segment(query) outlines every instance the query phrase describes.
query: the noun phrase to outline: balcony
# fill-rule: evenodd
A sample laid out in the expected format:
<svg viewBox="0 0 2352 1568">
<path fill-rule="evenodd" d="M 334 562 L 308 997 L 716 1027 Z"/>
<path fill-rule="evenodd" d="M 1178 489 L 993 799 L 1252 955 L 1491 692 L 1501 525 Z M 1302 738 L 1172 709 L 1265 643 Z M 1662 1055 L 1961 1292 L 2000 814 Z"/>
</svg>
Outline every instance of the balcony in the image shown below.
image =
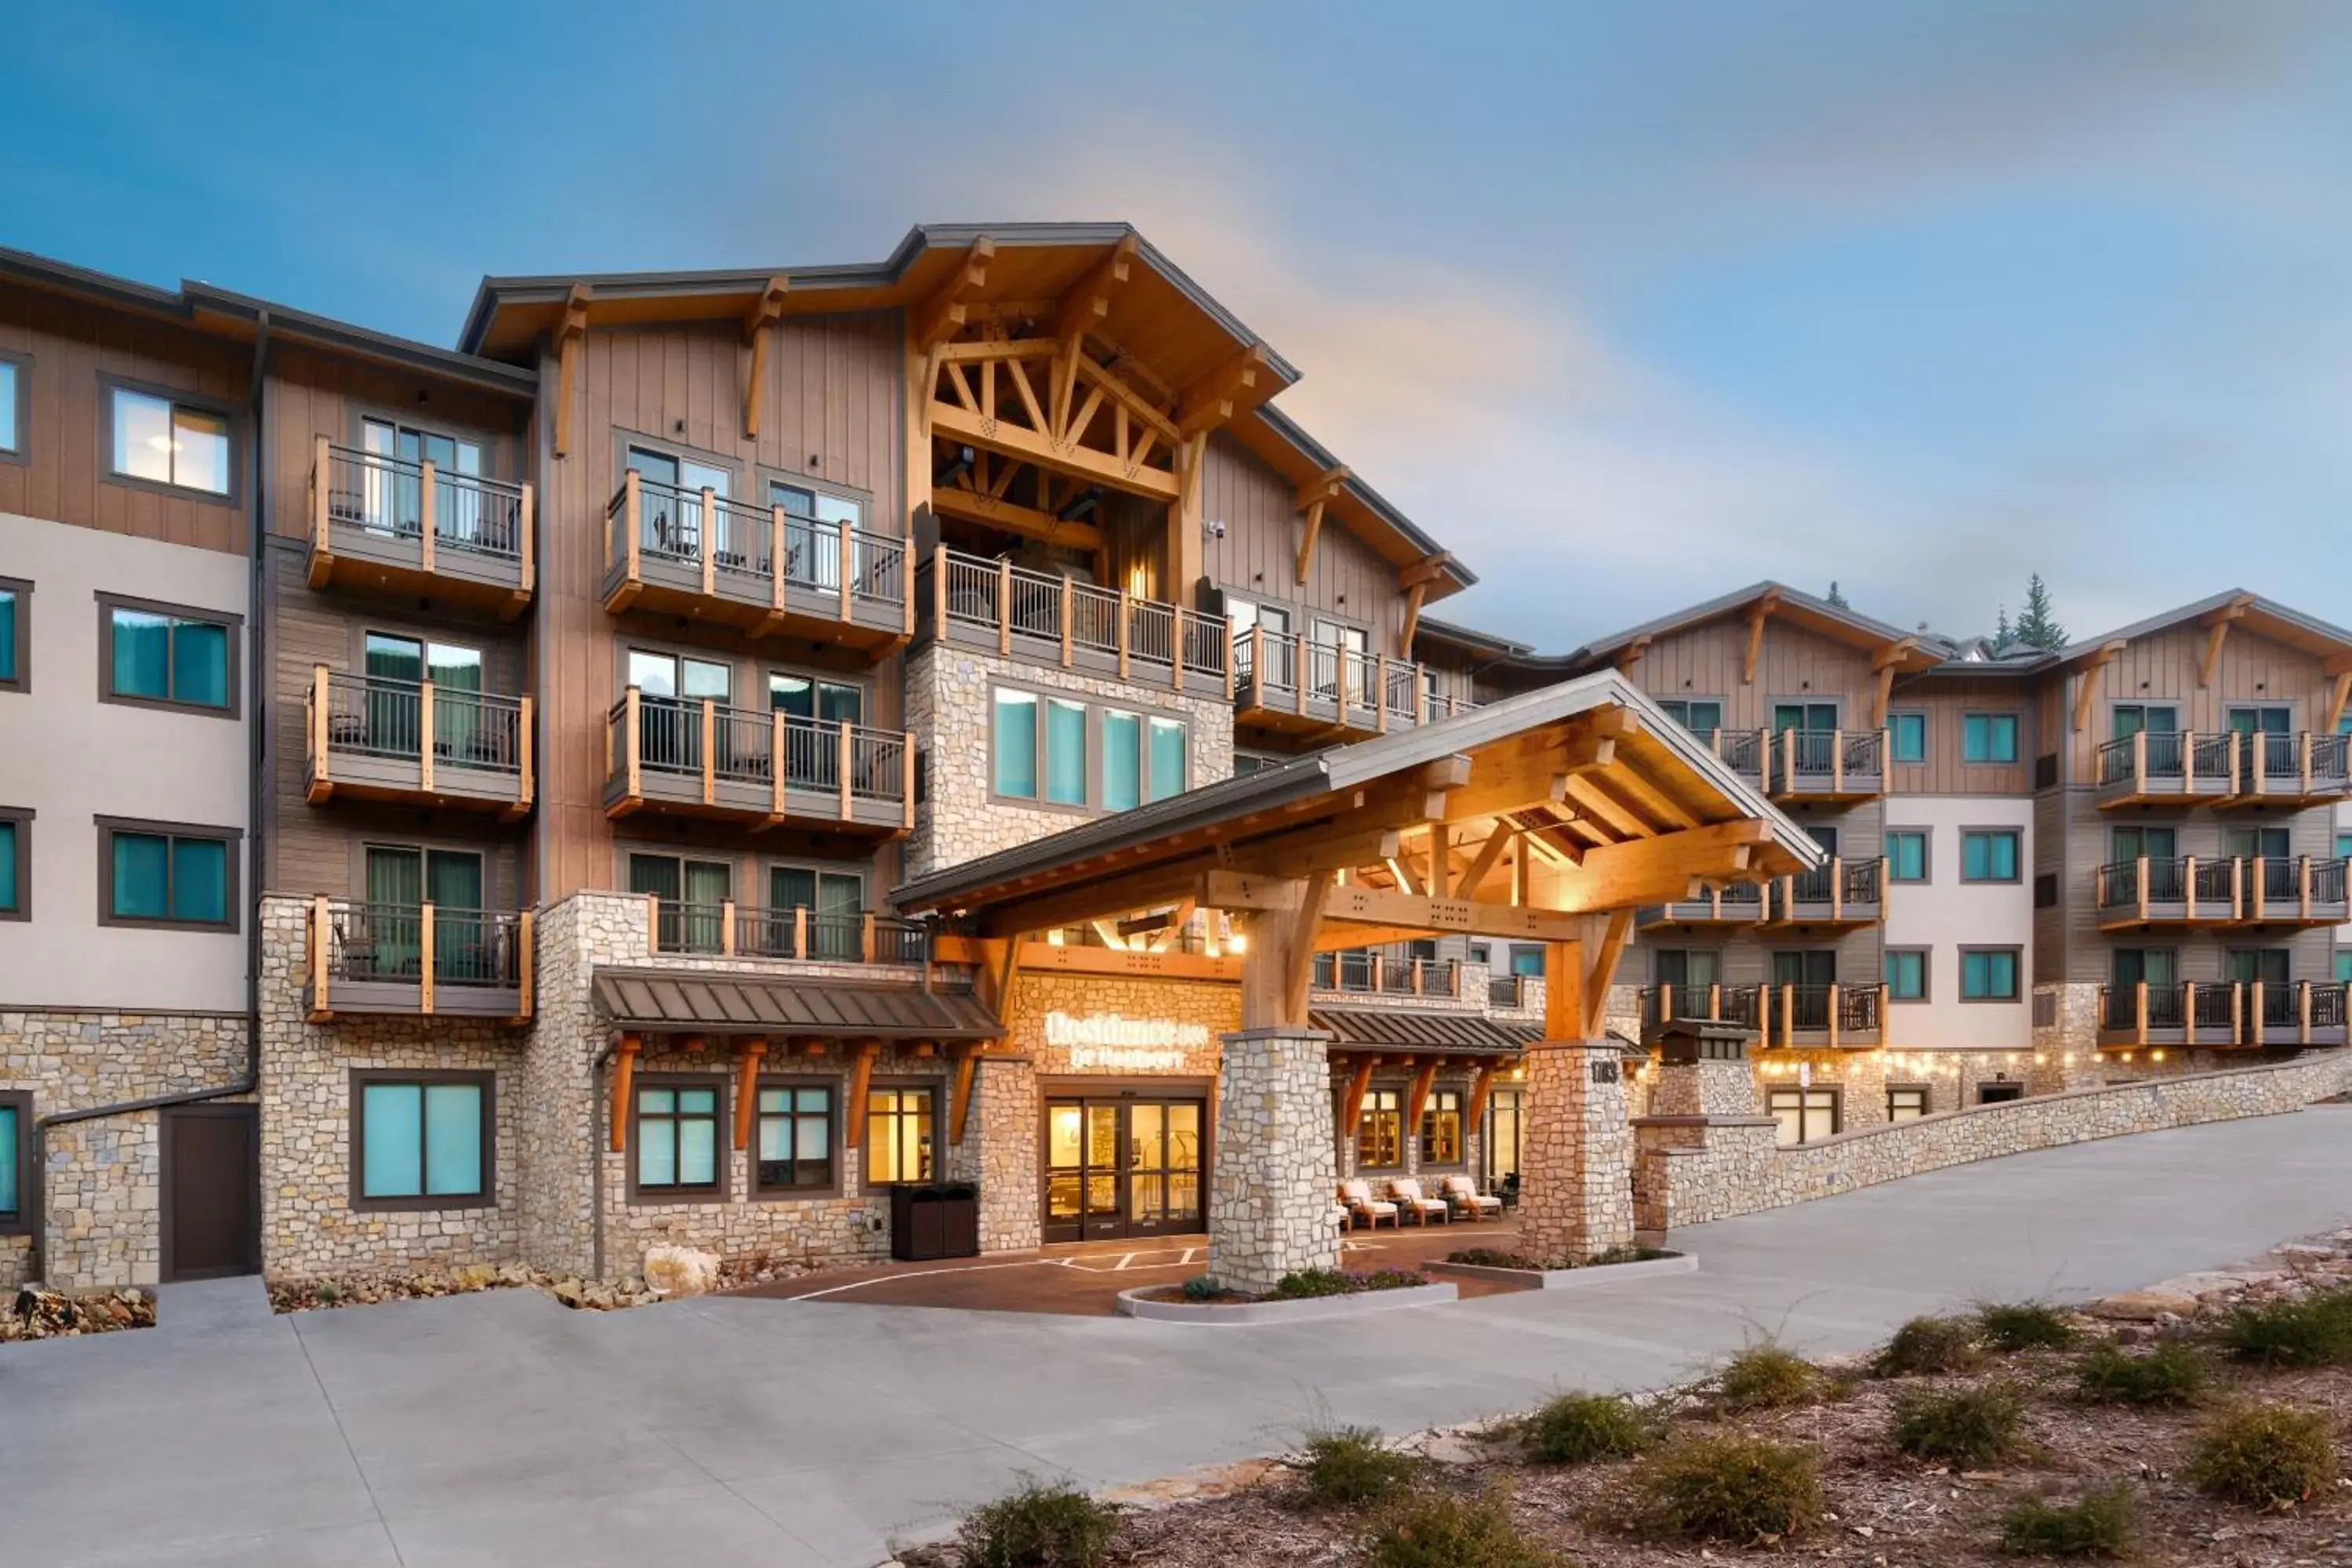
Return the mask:
<svg viewBox="0 0 2352 1568">
<path fill-rule="evenodd" d="M 2192 858 L 2141 858 L 2100 867 L 2096 874 L 2096 900 L 2101 929 L 2114 931 L 2146 927 L 2245 926 L 2324 927 L 2352 921 L 2352 906 L 2347 902 L 2347 863 L 2344 859 L 2299 857 L 2230 857 L 2203 859 Z"/>
<path fill-rule="evenodd" d="M 1199 696 L 1230 698 L 1234 693 L 1225 620 L 1058 574 L 1035 572 L 939 546 L 919 570 L 917 592 L 929 605 L 931 637 L 1035 665 L 1055 666 Z"/>
<path fill-rule="evenodd" d="M 924 925 L 871 912 L 820 912 L 803 907 L 765 910 L 729 900 L 711 905 L 655 899 L 650 900 L 650 944 L 656 955 L 742 957 L 838 964 L 927 966 L 931 958 L 929 930 Z"/>
<path fill-rule="evenodd" d="M 1339 994 L 1461 999 L 1462 991 L 1461 965 L 1453 960 L 1388 957 L 1379 952 L 1343 951 L 1315 954 L 1311 982 L 1314 990 Z"/>
<path fill-rule="evenodd" d="M 1638 910 L 1637 925 L 1642 928 L 1756 926 L 1765 921 L 1768 902 L 1761 883 L 1737 883 L 1707 890 L 1703 897 Z"/>
<path fill-rule="evenodd" d="M 1746 782 L 1761 791 L 1769 735 L 1759 730 L 1730 730 L 1716 729 L 1704 737 L 1716 756 Z"/>
<path fill-rule="evenodd" d="M 521 1023 L 531 1015 L 533 975 L 532 914 L 421 905 L 375 904 L 320 896 L 314 899 L 306 921 L 306 1011 L 310 1022 L 320 1023 L 354 1015 L 452 1016 Z"/>
<path fill-rule="evenodd" d="M 2164 1047 L 2236 1048 L 2344 1046 L 2347 1042 L 2347 982 L 2296 981 L 2284 983 L 2231 982 L 2204 984 L 2105 985 L 2099 989 L 2098 1043 L 2102 1048 Z"/>
<path fill-rule="evenodd" d="M 1790 729 L 1777 731 L 1768 736 L 1769 793 L 1777 800 L 1804 799 L 1829 802 L 1852 802 L 1873 798 L 1884 793 L 1884 762 L 1886 747 L 1883 732 Z"/>
<path fill-rule="evenodd" d="M 315 438 L 310 488 L 310 584 L 315 590 L 332 587 L 404 598 L 428 598 L 489 612 L 509 620 L 525 609 L 534 590 L 532 487 L 437 469 L 431 461 L 411 461 L 337 446 L 321 437 Z"/>
<path fill-rule="evenodd" d="M 1514 973 L 1497 973 L 1490 971 L 1487 986 L 1487 1005 L 1490 1010 L 1523 1011 L 1539 1008 L 1543 1004 L 1544 976 Z"/>
<path fill-rule="evenodd" d="M 1433 722 L 1477 707 L 1467 700 L 1433 695 L 1423 666 L 1371 652 L 1320 642 L 1302 633 L 1270 633 L 1261 625 L 1232 637 L 1235 721 L 1323 741 L 1350 741 Z"/>
<path fill-rule="evenodd" d="M 891 837 L 912 827 L 914 751 L 906 733 L 714 702 L 647 696 L 633 686 L 607 713 L 604 804 L 608 818 L 646 811 L 729 820 L 761 828 L 784 825 L 845 829 Z"/>
<path fill-rule="evenodd" d="M 1762 987 L 1727 987 L 1718 984 L 1684 984 L 1647 986 L 1639 991 L 1642 1042 L 1653 1046 L 1669 1025 L 1678 1020 L 1725 1022 L 1760 1028 Z"/>
<path fill-rule="evenodd" d="M 1775 926 L 1874 924 L 1883 918 L 1884 858 L 1851 861 L 1834 858 L 1810 872 L 1781 877 L 1773 885 L 1765 923 Z"/>
<path fill-rule="evenodd" d="M 611 614 L 632 608 L 740 629 L 755 636 L 789 636 L 882 652 L 907 643 L 913 632 L 913 558 L 906 540 L 793 515 L 780 506 L 760 509 L 707 490 L 687 491 L 646 479 L 632 469 L 607 506 L 602 598 Z"/>
<path fill-rule="evenodd" d="M 529 696 L 508 697 L 341 671 L 320 664 L 315 668 L 305 707 L 306 797 L 314 805 L 333 799 L 358 799 L 428 807 L 487 810 L 513 821 L 530 810 L 534 792 L 532 702 Z"/>
<path fill-rule="evenodd" d="M 2221 801 L 2237 792 L 2239 750 L 2228 733 L 2164 732 L 2143 731 L 2101 743 L 2097 752 L 2096 803 L 2100 809 L 2154 804 L 2187 805 Z"/>
<path fill-rule="evenodd" d="M 2352 736 L 2298 733 L 2236 733 L 2236 788 L 2220 805 L 2228 807 L 2274 805 L 2298 807 L 2332 803 L 2347 797 L 2347 748 L 2352 748 Z"/>
<path fill-rule="evenodd" d="M 1784 1047 L 1812 1047 L 1848 1048 L 1876 1047 L 1882 1043 L 1886 994 L 1884 984 L 1859 986 L 1831 984 L 1769 984 L 1759 988 L 1755 1006 L 1761 1044 Z"/>
</svg>

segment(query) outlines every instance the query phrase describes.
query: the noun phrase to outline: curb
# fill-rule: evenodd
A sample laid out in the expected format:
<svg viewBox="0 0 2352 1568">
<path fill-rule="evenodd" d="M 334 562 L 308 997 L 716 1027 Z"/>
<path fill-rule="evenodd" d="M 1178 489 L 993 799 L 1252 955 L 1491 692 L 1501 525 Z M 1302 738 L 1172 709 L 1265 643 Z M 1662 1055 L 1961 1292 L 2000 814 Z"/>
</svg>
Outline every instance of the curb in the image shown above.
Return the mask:
<svg viewBox="0 0 2352 1568">
<path fill-rule="evenodd" d="M 1142 1299 L 1146 1291 L 1165 1287 L 1139 1287 L 1118 1293 L 1118 1306 L 1121 1313 L 1139 1320 L 1215 1326 L 1246 1326 L 1343 1318 L 1400 1308 L 1455 1301 L 1459 1289 L 1449 1282 L 1292 1300 L 1257 1301 L 1219 1306 Z"/>
<path fill-rule="evenodd" d="M 1434 1261 L 1421 1266 L 1428 1272 L 1526 1285 L 1543 1289 L 1580 1289 L 1626 1279 L 1697 1272 L 1698 1261 L 1695 1255 L 1680 1254 L 1671 1257 L 1604 1266 L 1538 1271 Z"/>
</svg>

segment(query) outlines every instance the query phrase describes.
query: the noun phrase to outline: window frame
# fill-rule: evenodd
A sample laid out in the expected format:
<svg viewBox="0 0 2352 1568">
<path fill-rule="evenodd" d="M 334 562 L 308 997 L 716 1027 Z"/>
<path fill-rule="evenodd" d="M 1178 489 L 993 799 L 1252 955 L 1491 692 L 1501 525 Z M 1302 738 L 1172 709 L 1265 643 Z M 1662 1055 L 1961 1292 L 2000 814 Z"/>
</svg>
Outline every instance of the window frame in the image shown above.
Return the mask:
<svg viewBox="0 0 2352 1568">
<path fill-rule="evenodd" d="M 845 1141 L 844 1099 L 847 1085 L 842 1078 L 819 1075 L 762 1075 L 755 1079 L 751 1138 L 746 1152 L 748 1193 L 754 1201 L 835 1198 L 844 1194 L 845 1145 Z M 798 1090 L 820 1088 L 828 1091 L 826 1158 L 830 1179 L 823 1184 L 768 1184 L 761 1178 L 760 1135 L 763 1115 L 757 1096 L 769 1089 Z M 796 1110 L 783 1116 L 788 1122 L 803 1114 Z"/>
<path fill-rule="evenodd" d="M 98 376 L 102 437 L 96 444 L 95 458 L 100 482 L 205 504 L 236 508 L 244 504 L 246 487 L 242 476 L 246 430 L 241 412 L 232 404 L 162 384 L 100 372 Z M 183 409 L 221 419 L 226 426 L 227 489 L 217 491 L 124 473 L 115 469 L 113 458 L 117 424 L 117 394 L 125 392 L 166 402 L 174 413 Z"/>
<path fill-rule="evenodd" d="M 1768 1089 L 1763 1111 L 1776 1123 L 1776 1147 L 1784 1149 L 1805 1146 L 1825 1141 L 1801 1137 L 1794 1143 L 1778 1143 L 1777 1139 L 1779 1115 L 1773 1107 L 1774 1100 L 1782 1095 L 1798 1095 L 1798 1125 L 1801 1134 L 1805 1118 L 1811 1108 L 1805 1100 L 1808 1096 L 1820 1094 L 1828 1096 L 1832 1129 L 1825 1138 L 1835 1138 L 1846 1131 L 1843 1106 L 1843 1085 L 1815 1083 L 1808 1085 L 1774 1085 Z"/>
<path fill-rule="evenodd" d="M 1468 1169 L 1468 1142 L 1465 1121 L 1466 1098 L 1461 1089 L 1433 1086 L 1423 1109 L 1421 1125 L 1415 1129 L 1416 1169 L 1449 1172 Z M 1454 1123 L 1454 1142 L 1455 1152 L 1452 1159 L 1438 1158 L 1430 1152 L 1430 1134 L 1433 1120 L 1440 1117 L 1449 1100 Z"/>
<path fill-rule="evenodd" d="M 1935 1114 L 1933 1085 L 1927 1082 L 1889 1081 L 1885 1086 L 1888 1123 L 1895 1124 L 1905 1121 L 1920 1120 Z M 1897 1094 L 1917 1095 L 1921 1110 L 1916 1116 L 1898 1118 L 1895 1114 L 1894 1100 Z"/>
<path fill-rule="evenodd" d="M 763 660 L 757 665 L 758 694 L 767 712 L 776 712 L 774 685 L 778 679 L 807 680 L 811 685 L 812 706 L 817 705 L 815 689 L 825 684 L 856 692 L 859 717 L 849 721 L 853 729 L 866 727 L 875 709 L 875 690 L 871 679 L 860 675 Z M 819 725 L 833 725 L 843 721 L 811 716 L 808 721 Z"/>
<path fill-rule="evenodd" d="M 1929 764 L 1932 753 L 1932 717 L 1928 710 L 1917 709 L 1895 709 L 1887 714 L 1888 760 L 1894 765 L 1917 766 Z M 1919 727 L 1919 753 L 1916 756 L 1905 756 L 1901 751 L 1899 740 L 1902 731 L 1900 721 L 1917 720 Z"/>
<path fill-rule="evenodd" d="M 348 1179 L 350 1208 L 362 1212 L 415 1212 L 499 1208 L 496 1142 L 496 1074 L 493 1070 L 352 1068 L 348 1071 L 350 1152 Z M 365 1134 L 364 1090 L 368 1086 L 382 1085 L 465 1085 L 478 1088 L 480 1094 L 480 1186 L 475 1193 L 372 1197 L 363 1193 Z"/>
<path fill-rule="evenodd" d="M 0 445 L 0 464 L 29 465 L 32 441 L 32 417 L 29 387 L 35 362 L 33 356 L 21 352 L 0 348 L 0 367 L 6 367 L 14 376 L 14 431 L 5 433 L 10 437 L 8 444 Z"/>
<path fill-rule="evenodd" d="M 1968 710 L 1961 715 L 1961 765 L 1974 767 L 2006 767 L 2022 765 L 2024 736 L 2022 716 L 2015 710 Z M 1973 757 L 1969 754 L 1968 734 L 1970 720 L 1998 720 L 2005 719 L 2010 722 L 2011 753 L 2008 757 L 1993 756 Z"/>
<path fill-rule="evenodd" d="M 877 1075 L 867 1082 L 867 1100 L 857 1107 L 856 1112 L 862 1120 L 856 1189 L 862 1194 L 882 1193 L 903 1181 L 913 1184 L 934 1184 L 948 1180 L 945 1171 L 952 1146 L 947 1139 L 944 1084 L 938 1079 L 912 1077 L 885 1077 Z M 929 1098 L 932 1143 L 932 1172 L 929 1176 L 889 1180 L 878 1179 L 873 1174 L 872 1153 L 875 1144 L 871 1095 L 878 1089 L 900 1093 L 921 1093 Z"/>
<path fill-rule="evenodd" d="M 1960 827 L 1960 882 L 1965 885 L 2016 885 L 2021 883 L 2025 874 L 2023 856 L 2023 830 L 2016 826 L 1993 825 Z M 2012 873 L 2007 876 L 1970 876 L 1968 871 L 1967 854 L 1969 839 L 1974 837 L 2006 837 L 2012 843 Z"/>
<path fill-rule="evenodd" d="M 0 906 L 0 921 L 29 921 L 31 918 L 32 894 L 32 825 L 37 814 L 34 808 L 0 805 L 0 821 L 13 827 L 15 837 L 16 878 L 15 900 L 12 905 Z"/>
<path fill-rule="evenodd" d="M 1932 967 L 1932 948 L 1925 945 L 1887 945 L 1882 951 L 1882 983 L 1887 986 L 1887 999 L 1890 1004 L 1924 1004 L 1933 1001 Z M 1885 961 L 1899 956 L 1917 956 L 1919 963 L 1920 989 L 1916 995 L 1906 995 L 1897 991 L 1893 982 L 1885 977 Z"/>
<path fill-rule="evenodd" d="M 1352 1131 L 1355 1142 L 1352 1169 L 1359 1173 L 1369 1172 L 1405 1172 L 1408 1145 L 1404 1136 L 1402 1113 L 1405 1089 L 1398 1085 L 1376 1085 L 1368 1087 L 1359 1110 L 1358 1123 Z M 1370 1163 L 1364 1157 L 1366 1131 L 1380 1115 L 1393 1116 L 1397 1131 L 1395 1140 L 1396 1159 L 1392 1163 Z"/>
<path fill-rule="evenodd" d="M 1654 699 L 1662 709 L 1689 733 L 1698 740 L 1706 741 L 1712 734 L 1727 729 L 1728 725 L 1723 721 L 1727 716 L 1730 705 L 1727 698 L 1717 696 L 1703 696 L 1682 693 L 1674 696 Z M 1687 716 L 1690 708 L 1702 704 L 1711 704 L 1716 706 L 1718 722 L 1706 731 L 1692 726 Z M 1680 716 L 1672 710 L 1678 706 L 1684 710 Z"/>
<path fill-rule="evenodd" d="M 1182 739 L 1182 779 L 1178 788 L 1160 801 L 1189 791 L 1197 756 L 1191 714 L 1142 701 L 1098 697 L 1013 679 L 992 678 L 988 684 L 986 755 L 988 803 L 993 805 L 1038 810 L 1076 816 L 1097 817 L 1152 805 L 1151 741 L 1154 722 L 1174 724 Z M 1007 795 L 999 788 L 997 753 L 1000 698 L 1007 692 L 1027 697 L 1037 703 L 1034 760 L 1035 795 Z M 1084 803 L 1049 800 L 1050 728 L 1046 707 L 1055 700 L 1079 707 L 1086 753 L 1083 770 Z M 1139 806 L 1113 808 L 1105 804 L 1106 713 L 1114 711 L 1137 718 L 1139 752 Z M 1282 756 L 1273 766 L 1294 759 Z"/>
<path fill-rule="evenodd" d="M 1885 827 L 1882 836 L 1882 854 L 1887 862 L 1887 879 L 1890 884 L 1926 885 L 1933 882 L 1934 833 L 1930 827 L 1904 826 Z M 1896 870 L 1896 858 L 1891 849 L 1891 841 L 1897 837 L 1915 836 L 1921 841 L 1920 873 L 1917 877 L 1904 877 Z"/>
<path fill-rule="evenodd" d="M 1958 994 L 1958 1000 L 1964 1005 L 2014 1005 L 2025 1001 L 2025 979 L 2022 947 L 2015 944 L 1969 944 L 1959 947 Z M 2011 993 L 2006 995 L 1969 995 L 1968 990 L 1968 962 L 1970 956 L 2006 954 L 2011 960 Z"/>
<path fill-rule="evenodd" d="M 625 1154 L 626 1202 L 635 1206 L 726 1203 L 730 1197 L 733 1157 L 730 1098 L 733 1074 L 672 1072 L 636 1075 L 630 1085 L 627 1150 Z M 644 1187 L 639 1179 L 642 1142 L 642 1093 L 646 1089 L 710 1089 L 714 1091 L 714 1185 L 680 1186 L 676 1184 Z"/>
<path fill-rule="evenodd" d="M 97 816 L 98 926 L 121 929 L 236 934 L 241 931 L 240 850 L 246 835 L 242 828 Z M 168 917 L 152 918 L 119 915 L 113 909 L 114 840 L 119 833 L 141 836 L 221 842 L 226 847 L 225 917 L 221 921 L 185 921 Z M 171 900 L 167 874 L 166 908 Z"/>
<path fill-rule="evenodd" d="M 30 580 L 0 575 L 0 591 L 6 591 L 14 596 L 15 605 L 13 642 L 11 647 L 13 674 L 0 679 L 0 692 L 27 693 L 32 689 L 31 676 L 32 637 L 31 633 L 32 605 L 35 584 Z"/>
<path fill-rule="evenodd" d="M 144 599 L 100 590 L 95 593 L 99 633 L 98 700 L 102 703 L 236 721 L 242 721 L 243 616 L 236 613 Z M 113 690 L 115 611 L 120 609 L 217 626 L 226 633 L 225 704 L 215 706 L 181 700 L 174 698 L 157 699 Z"/>
<path fill-rule="evenodd" d="M 33 1157 L 34 1096 L 31 1090 L 0 1089 L 0 1110 L 13 1111 L 16 1121 L 17 1208 L 11 1215 L 0 1214 L 0 1237 L 37 1235 L 39 1229 L 37 1171 Z"/>
</svg>

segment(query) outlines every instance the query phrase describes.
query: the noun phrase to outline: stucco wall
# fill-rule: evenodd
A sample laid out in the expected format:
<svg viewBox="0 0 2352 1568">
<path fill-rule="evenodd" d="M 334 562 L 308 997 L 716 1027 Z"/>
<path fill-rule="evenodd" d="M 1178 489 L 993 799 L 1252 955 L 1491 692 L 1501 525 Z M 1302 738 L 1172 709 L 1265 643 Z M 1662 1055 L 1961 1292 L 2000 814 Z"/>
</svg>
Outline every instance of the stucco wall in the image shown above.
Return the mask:
<svg viewBox="0 0 2352 1568">
<path fill-rule="evenodd" d="M 1893 795 L 1885 803 L 1887 832 L 1922 828 L 1929 834 L 1928 882 L 1887 882 L 1884 939 L 1885 948 L 1928 948 L 1927 999 L 1889 1002 L 1886 1044 L 1898 1049 L 1941 1047 L 2008 1050 L 2030 1047 L 2032 924 L 2033 802 L 2029 796 Z M 2020 999 L 2012 1003 L 1968 1002 L 1961 999 L 1961 948 L 2017 947 Z M 1976 827 L 2012 827 L 2020 834 L 2018 879 L 2012 882 L 1964 882 L 1961 831 Z"/>
</svg>

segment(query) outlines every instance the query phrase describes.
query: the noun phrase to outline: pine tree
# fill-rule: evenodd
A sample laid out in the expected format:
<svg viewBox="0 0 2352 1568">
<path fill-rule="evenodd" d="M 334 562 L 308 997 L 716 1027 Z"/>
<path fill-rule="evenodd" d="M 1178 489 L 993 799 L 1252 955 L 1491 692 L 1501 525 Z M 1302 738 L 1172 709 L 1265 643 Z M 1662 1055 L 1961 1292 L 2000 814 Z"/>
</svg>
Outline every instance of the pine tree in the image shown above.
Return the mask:
<svg viewBox="0 0 2352 1568">
<path fill-rule="evenodd" d="M 2003 602 L 1999 607 L 1996 630 L 1993 641 L 1996 651 L 2005 650 L 2013 640 L 2013 630 Z"/>
<path fill-rule="evenodd" d="M 2030 576 L 2025 604 L 2013 629 L 2018 642 L 2038 649 L 2053 651 L 2062 648 L 2067 640 L 2064 626 L 2054 618 L 2050 593 L 2037 572 Z"/>
<path fill-rule="evenodd" d="M 1831 607 L 1842 610 L 1850 610 L 1852 606 L 1842 593 L 1838 583 L 1833 579 L 1829 586 L 1826 602 Z"/>
</svg>

